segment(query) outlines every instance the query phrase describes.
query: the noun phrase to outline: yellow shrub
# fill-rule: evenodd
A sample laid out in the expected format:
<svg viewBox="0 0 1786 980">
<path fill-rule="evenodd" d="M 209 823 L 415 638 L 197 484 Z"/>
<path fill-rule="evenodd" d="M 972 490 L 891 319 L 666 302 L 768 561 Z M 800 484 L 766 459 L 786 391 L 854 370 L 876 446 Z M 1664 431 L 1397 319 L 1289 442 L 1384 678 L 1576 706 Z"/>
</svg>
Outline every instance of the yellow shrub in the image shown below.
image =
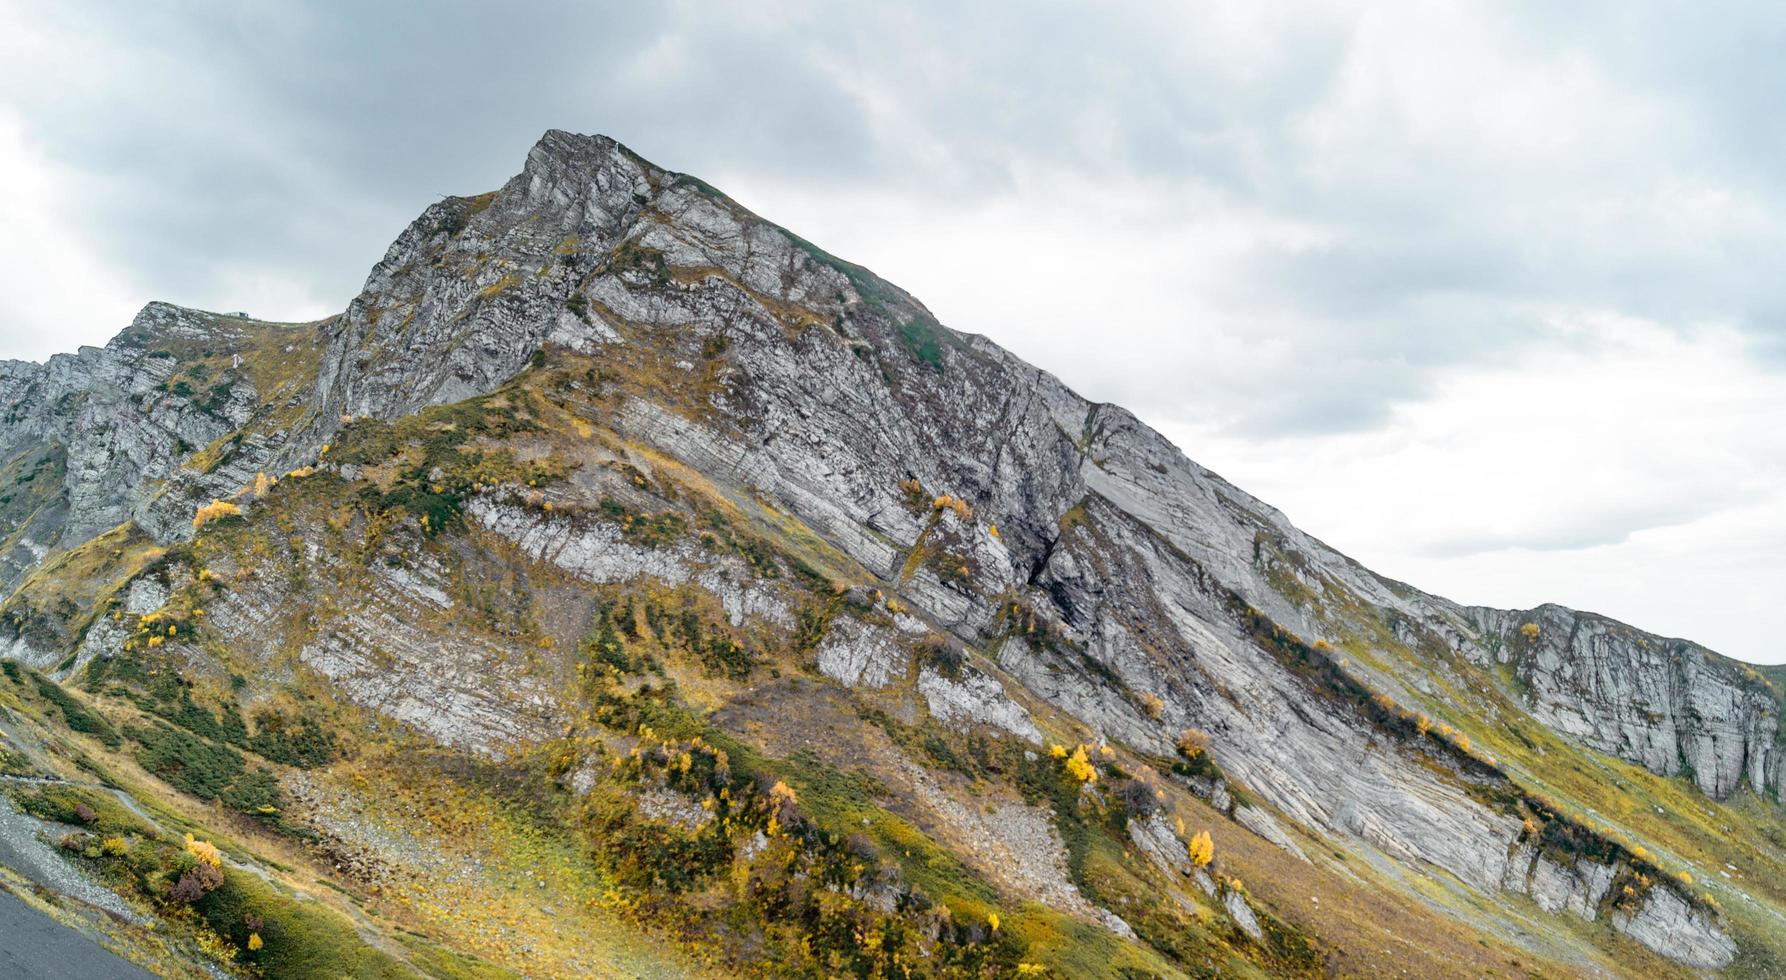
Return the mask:
<svg viewBox="0 0 1786 980">
<path fill-rule="evenodd" d="M 1209 744 L 1209 738 L 1207 734 L 1195 728 L 1183 731 L 1177 742 L 1177 748 L 1180 754 L 1189 760 L 1194 760 L 1206 752 Z"/>
<path fill-rule="evenodd" d="M 191 833 L 186 833 L 185 838 L 185 850 L 199 861 L 216 868 L 221 868 L 222 858 L 220 851 L 210 842 L 196 840 Z"/>
<path fill-rule="evenodd" d="M 193 525 L 195 530 L 203 527 L 206 523 L 221 518 L 241 515 L 241 508 L 234 503 L 213 499 L 210 504 L 200 507 L 193 518 Z"/>
<path fill-rule="evenodd" d="M 1163 701 L 1158 695 L 1148 692 L 1141 692 L 1138 697 L 1144 712 L 1149 718 L 1157 720 L 1163 711 Z"/>
<path fill-rule="evenodd" d="M 771 788 L 768 794 L 768 798 L 771 812 L 778 815 L 791 810 L 797 803 L 797 793 L 782 781 L 778 780 Z M 772 835 L 778 824 L 776 817 L 772 816 L 770 822 L 770 832 Z"/>
<path fill-rule="evenodd" d="M 1538 624 L 1534 623 L 1527 623 L 1520 626 L 1520 631 L 1524 638 L 1529 642 L 1537 640 L 1540 636 L 1541 630 Z"/>
<path fill-rule="evenodd" d="M 1192 837 L 1187 846 L 1188 857 L 1193 867 L 1200 868 L 1205 867 L 1210 864 L 1213 859 L 1214 850 L 1212 838 L 1207 830 L 1202 830 Z"/>
<path fill-rule="evenodd" d="M 1096 773 L 1094 768 L 1088 760 L 1085 745 L 1079 745 L 1071 755 L 1066 758 L 1065 766 L 1069 774 L 1082 783 L 1088 783 L 1096 779 Z"/>
<path fill-rule="evenodd" d="M 935 498 L 932 505 L 935 511 L 951 510 L 963 521 L 971 519 L 973 513 L 972 508 L 964 501 L 947 493 Z"/>
<path fill-rule="evenodd" d="M 1418 734 L 1424 736 L 1431 730 L 1431 720 L 1426 714 L 1420 714 L 1416 720 L 1416 726 Z"/>
</svg>

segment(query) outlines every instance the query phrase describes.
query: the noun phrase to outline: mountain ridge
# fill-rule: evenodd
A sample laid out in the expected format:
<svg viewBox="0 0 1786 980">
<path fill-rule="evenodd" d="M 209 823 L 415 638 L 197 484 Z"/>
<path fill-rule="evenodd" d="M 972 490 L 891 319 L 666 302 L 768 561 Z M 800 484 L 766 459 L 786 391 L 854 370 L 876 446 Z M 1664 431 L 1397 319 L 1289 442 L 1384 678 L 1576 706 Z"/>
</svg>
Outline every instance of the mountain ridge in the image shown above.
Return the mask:
<svg viewBox="0 0 1786 980">
<path fill-rule="evenodd" d="M 10 656 L 100 691 L 139 639 L 131 624 L 179 603 L 208 568 L 237 567 L 236 583 L 210 601 L 200 640 L 168 642 L 200 676 L 220 663 L 299 664 L 343 700 L 453 746 L 494 755 L 583 723 L 552 686 L 547 626 L 530 654 L 499 630 L 448 653 L 439 615 L 460 616 L 471 554 L 507 554 L 589 589 L 696 589 L 721 611 L 704 629 L 733 636 L 681 682 L 747 704 L 765 651 L 784 642 L 801 666 L 896 721 L 1042 747 L 1068 733 L 1130 772 L 1144 766 L 1299 862 L 1328 867 L 1339 843 L 1385 868 L 1433 869 L 1477 897 L 1447 914 L 1532 955 L 1594 969 L 1558 938 L 1532 935 L 1499 896 L 1525 896 L 1549 919 L 1572 915 L 1696 969 L 1768 959 L 1744 906 L 1702 890 L 1736 886 L 1675 880 L 1630 836 L 1649 832 L 1708 856 L 1699 826 L 1597 814 L 1582 774 L 1607 765 L 1567 744 L 1691 780 L 1707 800 L 1778 801 L 1783 785 L 1778 694 L 1763 675 L 1700 647 L 1557 606 L 1515 611 L 1462 606 L 1374 574 L 1203 467 L 1121 407 L 1091 402 L 983 337 L 949 330 L 907 293 L 752 214 L 697 179 L 655 167 L 614 141 L 550 130 L 498 192 L 433 203 L 394 241 L 342 315 L 285 327 L 153 303 L 109 345 L 7 373 L 4 466 L 67 474 L 30 491 L 8 540 Z M 392 542 L 360 577 L 367 608 L 332 599 L 303 631 L 272 627 L 317 597 L 263 575 L 206 535 L 193 515 L 210 498 L 239 500 L 249 530 L 217 531 L 218 541 L 249 540 L 267 520 L 291 524 L 292 555 L 262 554 L 300 582 L 341 576 L 350 541 L 294 517 L 324 514 L 319 480 L 367 509 L 343 525 Z M 1124 840 L 1257 943 L 1278 920 L 1239 889 L 1179 865 L 1182 829 L 1132 818 Z M 1110 908 L 1084 873 L 1076 884 L 1038 891 L 1164 956 L 1172 944 Z M 108 590 L 89 595 L 52 584 L 69 559 L 118 534 Z M 1666 781 L 1643 785 L 1644 799 L 1688 800 Z M 939 802 L 923 810 L 944 829 L 966 826 Z M 1182 749 L 1183 732 L 1199 731 L 1208 748 Z M 241 698 L 276 697 L 248 681 Z M 265 473 L 290 490 L 254 488 Z"/>
</svg>

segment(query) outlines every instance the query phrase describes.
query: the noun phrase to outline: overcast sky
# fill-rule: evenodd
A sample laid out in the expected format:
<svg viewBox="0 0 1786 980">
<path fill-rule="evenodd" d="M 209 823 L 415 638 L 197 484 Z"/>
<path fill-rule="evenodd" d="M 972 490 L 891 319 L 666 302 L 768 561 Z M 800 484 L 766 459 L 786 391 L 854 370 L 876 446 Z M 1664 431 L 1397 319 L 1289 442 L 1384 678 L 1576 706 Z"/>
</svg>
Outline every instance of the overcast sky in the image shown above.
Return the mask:
<svg viewBox="0 0 1786 980">
<path fill-rule="evenodd" d="M 435 195 L 496 188 L 547 127 L 608 134 L 661 165 L 701 176 L 760 213 L 912 290 L 952 327 L 988 335 L 1092 397 L 1127 405 L 1205 463 L 1376 570 L 1465 602 L 1523 608 L 1546 600 L 1596 610 L 1751 661 L 1786 662 L 1786 335 L 1786 12 L 1776 3 L 1184 4 L 925 3 L 415 4 L 0 0 L 0 357 L 37 358 L 110 338 L 148 299 L 301 320 L 341 310 L 389 242 Z"/>
</svg>

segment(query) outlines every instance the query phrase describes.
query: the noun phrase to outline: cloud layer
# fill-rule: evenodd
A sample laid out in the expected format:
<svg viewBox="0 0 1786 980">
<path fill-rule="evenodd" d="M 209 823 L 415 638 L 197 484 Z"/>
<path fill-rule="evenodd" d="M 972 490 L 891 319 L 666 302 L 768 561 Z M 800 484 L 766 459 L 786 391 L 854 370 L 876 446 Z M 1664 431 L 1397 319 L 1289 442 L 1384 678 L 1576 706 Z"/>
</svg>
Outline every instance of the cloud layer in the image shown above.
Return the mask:
<svg viewBox="0 0 1786 980">
<path fill-rule="evenodd" d="M 761 212 L 913 289 L 950 325 L 991 335 L 1092 396 L 1129 405 L 1199 458 L 1379 570 L 1475 603 L 1583 605 L 1756 660 L 1785 660 L 1763 615 L 1786 589 L 1786 472 L 1786 294 L 1776 270 L 1786 256 L 1786 128 L 1774 110 L 1786 16 L 1764 5 L 1467 4 L 831 4 L 799 2 L 655 5 L 268 3 L 0 3 L 0 177 L 13 192 L 0 260 L 0 355 L 35 357 L 106 339 L 148 298 L 292 319 L 341 309 L 390 238 L 434 196 L 496 187 L 546 127 L 608 133 L 663 165 L 700 175 Z"/>
</svg>

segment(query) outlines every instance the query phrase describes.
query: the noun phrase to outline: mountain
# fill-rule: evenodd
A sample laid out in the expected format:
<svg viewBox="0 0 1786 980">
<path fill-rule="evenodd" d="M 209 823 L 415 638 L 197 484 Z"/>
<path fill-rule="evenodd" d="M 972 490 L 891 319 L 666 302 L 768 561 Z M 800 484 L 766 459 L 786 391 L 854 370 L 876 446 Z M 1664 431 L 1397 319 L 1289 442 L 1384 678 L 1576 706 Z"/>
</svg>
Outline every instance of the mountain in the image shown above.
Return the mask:
<svg viewBox="0 0 1786 980">
<path fill-rule="evenodd" d="M 611 139 L 550 131 L 500 191 L 434 203 L 397 238 L 344 313 L 312 324 L 277 324 L 153 303 L 107 347 L 5 368 L 0 444 L 6 790 L 20 809 L 0 835 L 15 894 L 29 878 L 66 897 L 45 910 L 164 973 L 234 970 L 271 976 L 796 974 L 1150 976 L 1778 975 L 1786 969 L 1781 673 L 1556 605 L 1521 611 L 1465 607 L 1371 573 L 1200 465 L 1120 407 L 1090 402 L 984 338 L 949 329 L 906 292 L 754 215 L 699 179 L 657 168 Z"/>
</svg>

